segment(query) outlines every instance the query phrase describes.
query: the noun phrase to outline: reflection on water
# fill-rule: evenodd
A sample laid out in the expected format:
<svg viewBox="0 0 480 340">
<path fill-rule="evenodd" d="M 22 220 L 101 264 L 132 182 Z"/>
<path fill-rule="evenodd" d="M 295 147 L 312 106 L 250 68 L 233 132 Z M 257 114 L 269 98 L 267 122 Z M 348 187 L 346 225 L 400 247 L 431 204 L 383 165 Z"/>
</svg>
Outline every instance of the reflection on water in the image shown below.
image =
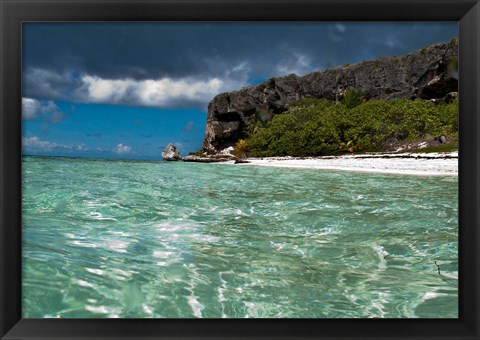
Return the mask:
<svg viewBox="0 0 480 340">
<path fill-rule="evenodd" d="M 458 317 L 457 216 L 457 178 L 400 176 L 312 170 L 245 167 L 219 164 L 168 163 L 24 157 L 23 221 L 23 317 L 72 318 L 84 317 L 133 318 L 191 317 L 370 318 Z M 440 266 L 440 276 L 434 261 Z"/>
</svg>

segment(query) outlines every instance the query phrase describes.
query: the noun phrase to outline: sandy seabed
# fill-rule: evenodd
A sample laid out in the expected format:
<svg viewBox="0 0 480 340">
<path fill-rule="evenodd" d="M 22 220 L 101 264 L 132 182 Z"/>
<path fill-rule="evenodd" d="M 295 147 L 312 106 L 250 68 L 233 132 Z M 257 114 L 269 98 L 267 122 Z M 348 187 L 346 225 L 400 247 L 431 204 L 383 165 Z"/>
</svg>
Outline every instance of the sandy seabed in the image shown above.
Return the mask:
<svg viewBox="0 0 480 340">
<path fill-rule="evenodd" d="M 265 166 L 295 168 L 313 169 L 336 170 L 375 173 L 382 173 L 412 175 L 425 176 L 458 176 L 458 152 L 451 152 L 449 153 L 404 153 L 388 154 L 382 153 L 355 155 L 298 158 L 288 157 L 248 158 L 249 163 L 237 164 L 244 166 Z"/>
</svg>

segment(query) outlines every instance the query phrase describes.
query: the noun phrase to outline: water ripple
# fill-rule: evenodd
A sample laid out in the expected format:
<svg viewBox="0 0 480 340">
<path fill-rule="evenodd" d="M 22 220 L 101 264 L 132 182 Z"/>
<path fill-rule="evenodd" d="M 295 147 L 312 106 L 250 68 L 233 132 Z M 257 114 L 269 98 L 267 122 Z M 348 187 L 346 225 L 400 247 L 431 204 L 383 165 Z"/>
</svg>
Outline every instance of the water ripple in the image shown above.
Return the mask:
<svg viewBox="0 0 480 340">
<path fill-rule="evenodd" d="M 24 163 L 23 212 L 23 317 L 164 318 L 192 317 L 219 318 L 274 317 L 289 318 L 433 318 L 458 316 L 458 202 L 456 177 L 434 178 L 322 171 L 318 170 L 238 167 L 215 164 L 116 161 L 26 157 Z"/>
</svg>

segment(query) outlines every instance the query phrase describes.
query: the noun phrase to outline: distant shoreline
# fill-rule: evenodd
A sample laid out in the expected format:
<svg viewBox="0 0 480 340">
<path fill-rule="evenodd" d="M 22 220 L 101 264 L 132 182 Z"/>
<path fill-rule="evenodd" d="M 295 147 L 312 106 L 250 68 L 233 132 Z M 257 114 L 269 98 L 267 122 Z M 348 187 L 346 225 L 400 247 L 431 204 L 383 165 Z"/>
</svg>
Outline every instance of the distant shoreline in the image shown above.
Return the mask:
<svg viewBox="0 0 480 340">
<path fill-rule="evenodd" d="M 282 157 L 246 158 L 247 163 L 235 164 L 235 166 L 260 166 L 286 168 L 332 170 L 371 173 L 425 176 L 458 176 L 458 151 L 446 153 L 376 153 L 352 155 L 307 157 L 294 157 L 288 156 Z M 170 163 L 170 162 L 159 160 L 119 159 L 54 156 L 26 155 L 21 157 L 51 158 L 63 158 L 92 161 L 98 160 L 131 162 Z M 215 162 L 212 164 L 224 164 L 233 165 L 235 160 Z"/>
<path fill-rule="evenodd" d="M 250 163 L 238 164 L 245 166 L 263 166 L 291 168 L 351 171 L 355 172 L 374 173 L 426 176 L 458 176 L 458 151 L 446 153 L 403 153 L 399 154 L 383 153 L 339 156 L 307 157 L 303 158 L 295 157 L 283 157 L 249 158 L 246 160 Z"/>
</svg>

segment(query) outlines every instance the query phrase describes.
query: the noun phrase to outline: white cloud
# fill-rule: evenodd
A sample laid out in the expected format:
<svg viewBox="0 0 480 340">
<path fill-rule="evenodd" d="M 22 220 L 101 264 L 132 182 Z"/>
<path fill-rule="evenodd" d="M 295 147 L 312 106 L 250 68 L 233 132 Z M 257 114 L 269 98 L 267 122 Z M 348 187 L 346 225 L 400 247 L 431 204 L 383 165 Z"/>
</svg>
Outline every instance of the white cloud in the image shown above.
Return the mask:
<svg viewBox="0 0 480 340">
<path fill-rule="evenodd" d="M 281 75 L 287 75 L 293 73 L 297 75 L 303 75 L 310 72 L 314 70 L 314 68 L 309 57 L 297 52 L 293 52 L 289 57 L 277 65 L 277 72 Z"/>
<path fill-rule="evenodd" d="M 22 98 L 22 116 L 24 120 L 31 120 L 37 118 L 39 113 L 39 105 L 38 101 L 35 100 L 30 98 Z"/>
<path fill-rule="evenodd" d="M 83 85 L 77 92 L 77 95 L 81 101 L 90 102 L 121 104 L 130 104 L 146 106 L 165 107 L 184 102 L 192 102 L 205 104 L 213 98 L 219 92 L 231 90 L 237 86 L 219 78 L 214 78 L 207 80 L 200 80 L 191 78 L 175 79 L 168 78 L 139 80 L 127 79 L 106 79 L 95 76 L 86 76 L 82 77 Z"/>
<path fill-rule="evenodd" d="M 75 145 L 67 145 L 49 141 L 40 139 L 39 137 L 34 135 L 35 136 L 23 137 L 22 140 L 22 147 L 26 149 L 27 152 L 51 152 L 53 151 L 57 153 L 63 154 L 65 153 L 70 154 L 74 150 L 84 152 L 89 150 L 84 143 L 82 143 Z"/>
<path fill-rule="evenodd" d="M 22 139 L 22 143 L 23 147 L 28 148 L 35 151 L 51 151 L 56 148 L 58 148 L 71 149 L 72 147 L 68 145 L 59 144 L 57 143 L 44 140 L 42 140 L 37 136 L 33 136 L 29 137 L 23 137 Z"/>
<path fill-rule="evenodd" d="M 118 154 L 126 154 L 128 153 L 133 149 L 127 145 L 120 143 L 114 147 L 113 152 L 117 153 Z"/>
<path fill-rule="evenodd" d="M 58 123 L 64 119 L 64 114 L 62 110 L 56 105 L 54 101 L 50 100 L 47 101 L 43 100 L 38 100 L 31 98 L 22 98 L 22 118 L 25 120 L 30 120 L 35 119 L 41 117 L 53 123 Z"/>
<path fill-rule="evenodd" d="M 251 70 L 250 64 L 246 61 L 244 61 L 232 68 L 227 70 L 225 73 L 225 77 L 228 79 L 235 79 L 238 81 L 247 83 L 246 82 L 248 78 L 248 74 L 252 71 Z"/>
<path fill-rule="evenodd" d="M 119 101 L 125 94 L 127 90 L 135 84 L 133 80 L 112 80 L 104 79 L 97 77 L 88 76 L 84 76 L 82 79 L 86 90 L 86 95 L 94 101 Z"/>
<path fill-rule="evenodd" d="M 332 25 L 329 25 L 327 28 L 329 38 L 334 42 L 340 42 L 344 40 L 344 36 L 347 31 L 347 27 L 344 24 L 340 23 L 336 23 Z"/>
<path fill-rule="evenodd" d="M 248 75 L 251 69 L 247 62 L 242 62 L 230 69 L 225 71 L 223 75 L 208 78 L 194 77 L 173 78 L 169 77 L 144 79 L 122 78 L 105 78 L 92 74 L 85 74 L 74 77 L 67 73 L 57 73 L 53 71 L 35 68 L 28 69 L 25 73 L 25 83 L 29 85 L 29 96 L 37 98 L 55 98 L 75 102 L 149 106 L 156 107 L 190 106 L 201 106 L 205 108 L 207 103 L 218 93 L 235 90 L 247 85 L 248 81 Z M 33 119 L 39 116 L 37 111 L 26 108 L 24 114 L 24 119 Z M 51 119 L 56 121 L 64 117 L 59 114 L 62 110 L 58 109 Z M 72 113 L 76 109 L 72 107 Z M 36 100 L 30 98 L 24 99 Z"/>
</svg>

